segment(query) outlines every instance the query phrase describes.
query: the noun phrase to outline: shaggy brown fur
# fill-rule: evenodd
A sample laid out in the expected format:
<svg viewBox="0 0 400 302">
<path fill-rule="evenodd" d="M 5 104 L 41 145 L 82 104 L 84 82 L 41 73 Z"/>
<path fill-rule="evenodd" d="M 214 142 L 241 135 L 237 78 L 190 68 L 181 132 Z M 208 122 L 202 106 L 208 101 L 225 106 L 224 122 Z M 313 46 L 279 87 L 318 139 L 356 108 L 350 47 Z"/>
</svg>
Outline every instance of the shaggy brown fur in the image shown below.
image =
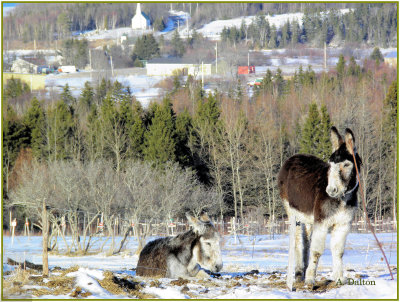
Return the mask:
<svg viewBox="0 0 400 302">
<path fill-rule="evenodd" d="M 139 276 L 156 276 L 165 277 L 167 272 L 167 255 L 172 254 L 176 256 L 181 255 L 188 259 L 182 259 L 186 262 L 189 262 L 192 255 L 193 247 L 199 243 L 199 237 L 193 230 L 189 230 L 188 232 L 180 234 L 175 237 L 160 238 L 150 242 L 146 245 L 140 254 L 137 266 L 136 273 Z"/>
</svg>

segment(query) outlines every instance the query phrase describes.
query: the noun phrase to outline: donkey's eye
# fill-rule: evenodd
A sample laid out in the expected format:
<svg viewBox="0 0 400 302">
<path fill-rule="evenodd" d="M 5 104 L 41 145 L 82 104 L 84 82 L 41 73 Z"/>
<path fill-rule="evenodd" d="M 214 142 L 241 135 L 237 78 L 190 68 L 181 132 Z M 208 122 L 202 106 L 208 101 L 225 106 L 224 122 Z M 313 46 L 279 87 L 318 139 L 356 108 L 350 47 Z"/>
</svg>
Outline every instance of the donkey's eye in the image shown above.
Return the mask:
<svg viewBox="0 0 400 302">
<path fill-rule="evenodd" d="M 206 241 L 206 245 L 211 247 L 211 243 L 207 242 Z"/>
<path fill-rule="evenodd" d="M 346 163 L 348 162 L 344 163 L 344 168 L 346 168 L 350 167 L 350 163 Z"/>
</svg>

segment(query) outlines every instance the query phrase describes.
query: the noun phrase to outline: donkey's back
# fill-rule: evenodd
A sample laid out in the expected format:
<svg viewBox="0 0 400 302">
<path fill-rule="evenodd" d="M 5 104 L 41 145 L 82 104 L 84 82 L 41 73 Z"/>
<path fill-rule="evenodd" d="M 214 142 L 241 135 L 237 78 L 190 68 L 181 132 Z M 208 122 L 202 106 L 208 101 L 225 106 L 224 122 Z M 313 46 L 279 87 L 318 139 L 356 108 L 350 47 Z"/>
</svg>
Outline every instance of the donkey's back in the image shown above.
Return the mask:
<svg viewBox="0 0 400 302">
<path fill-rule="evenodd" d="M 327 198 L 324 188 L 326 188 L 327 182 L 326 176 L 329 168 L 329 165 L 320 159 L 312 155 L 298 154 L 291 157 L 285 162 L 280 171 L 278 177 L 278 185 L 280 192 L 281 198 L 286 202 L 285 207 L 289 206 L 301 212 L 309 215 L 313 214 L 315 200 Z"/>
<path fill-rule="evenodd" d="M 169 252 L 168 245 L 169 237 L 157 239 L 148 243 L 143 249 L 140 254 L 136 270 L 136 274 L 140 276 L 158 276 L 165 277 L 167 272 L 167 256 Z"/>
</svg>

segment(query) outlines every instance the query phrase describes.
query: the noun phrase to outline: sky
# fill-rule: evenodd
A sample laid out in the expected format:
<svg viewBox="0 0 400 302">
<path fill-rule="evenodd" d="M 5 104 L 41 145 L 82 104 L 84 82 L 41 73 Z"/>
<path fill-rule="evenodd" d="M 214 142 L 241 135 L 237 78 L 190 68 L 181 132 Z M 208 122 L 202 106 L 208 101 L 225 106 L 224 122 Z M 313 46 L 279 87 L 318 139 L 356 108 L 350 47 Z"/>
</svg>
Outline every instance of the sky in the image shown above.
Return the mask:
<svg viewBox="0 0 400 302">
<path fill-rule="evenodd" d="M 12 9 L 14 9 L 17 4 L 15 3 L 3 3 L 3 16 L 7 16 Z"/>
</svg>

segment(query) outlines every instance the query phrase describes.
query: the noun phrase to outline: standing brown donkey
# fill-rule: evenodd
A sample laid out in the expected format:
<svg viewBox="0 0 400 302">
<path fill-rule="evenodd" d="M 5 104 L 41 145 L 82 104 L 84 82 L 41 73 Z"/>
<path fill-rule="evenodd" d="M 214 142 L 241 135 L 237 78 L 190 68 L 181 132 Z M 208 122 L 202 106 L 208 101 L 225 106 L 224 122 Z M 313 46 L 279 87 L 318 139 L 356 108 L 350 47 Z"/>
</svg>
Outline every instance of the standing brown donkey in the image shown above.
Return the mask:
<svg viewBox="0 0 400 302">
<path fill-rule="evenodd" d="M 344 282 L 342 260 L 346 238 L 350 230 L 352 220 L 357 207 L 357 200 L 358 182 L 353 157 L 354 152 L 359 170 L 362 163 L 361 159 L 356 152 L 353 132 L 347 128 L 345 132 L 345 139 L 343 140 L 337 129 L 332 126 L 331 131 L 331 141 L 333 148 L 333 152 L 327 163 L 314 156 L 298 154 L 291 157 L 286 161 L 279 172 L 278 183 L 280 194 L 288 216 L 295 215 L 296 223 L 295 252 L 296 256 L 295 271 L 296 281 L 301 281 L 305 279 L 305 284 L 314 284 L 319 259 L 325 248 L 326 235 L 331 229 L 331 246 L 333 265 L 333 280 Z"/>
</svg>

